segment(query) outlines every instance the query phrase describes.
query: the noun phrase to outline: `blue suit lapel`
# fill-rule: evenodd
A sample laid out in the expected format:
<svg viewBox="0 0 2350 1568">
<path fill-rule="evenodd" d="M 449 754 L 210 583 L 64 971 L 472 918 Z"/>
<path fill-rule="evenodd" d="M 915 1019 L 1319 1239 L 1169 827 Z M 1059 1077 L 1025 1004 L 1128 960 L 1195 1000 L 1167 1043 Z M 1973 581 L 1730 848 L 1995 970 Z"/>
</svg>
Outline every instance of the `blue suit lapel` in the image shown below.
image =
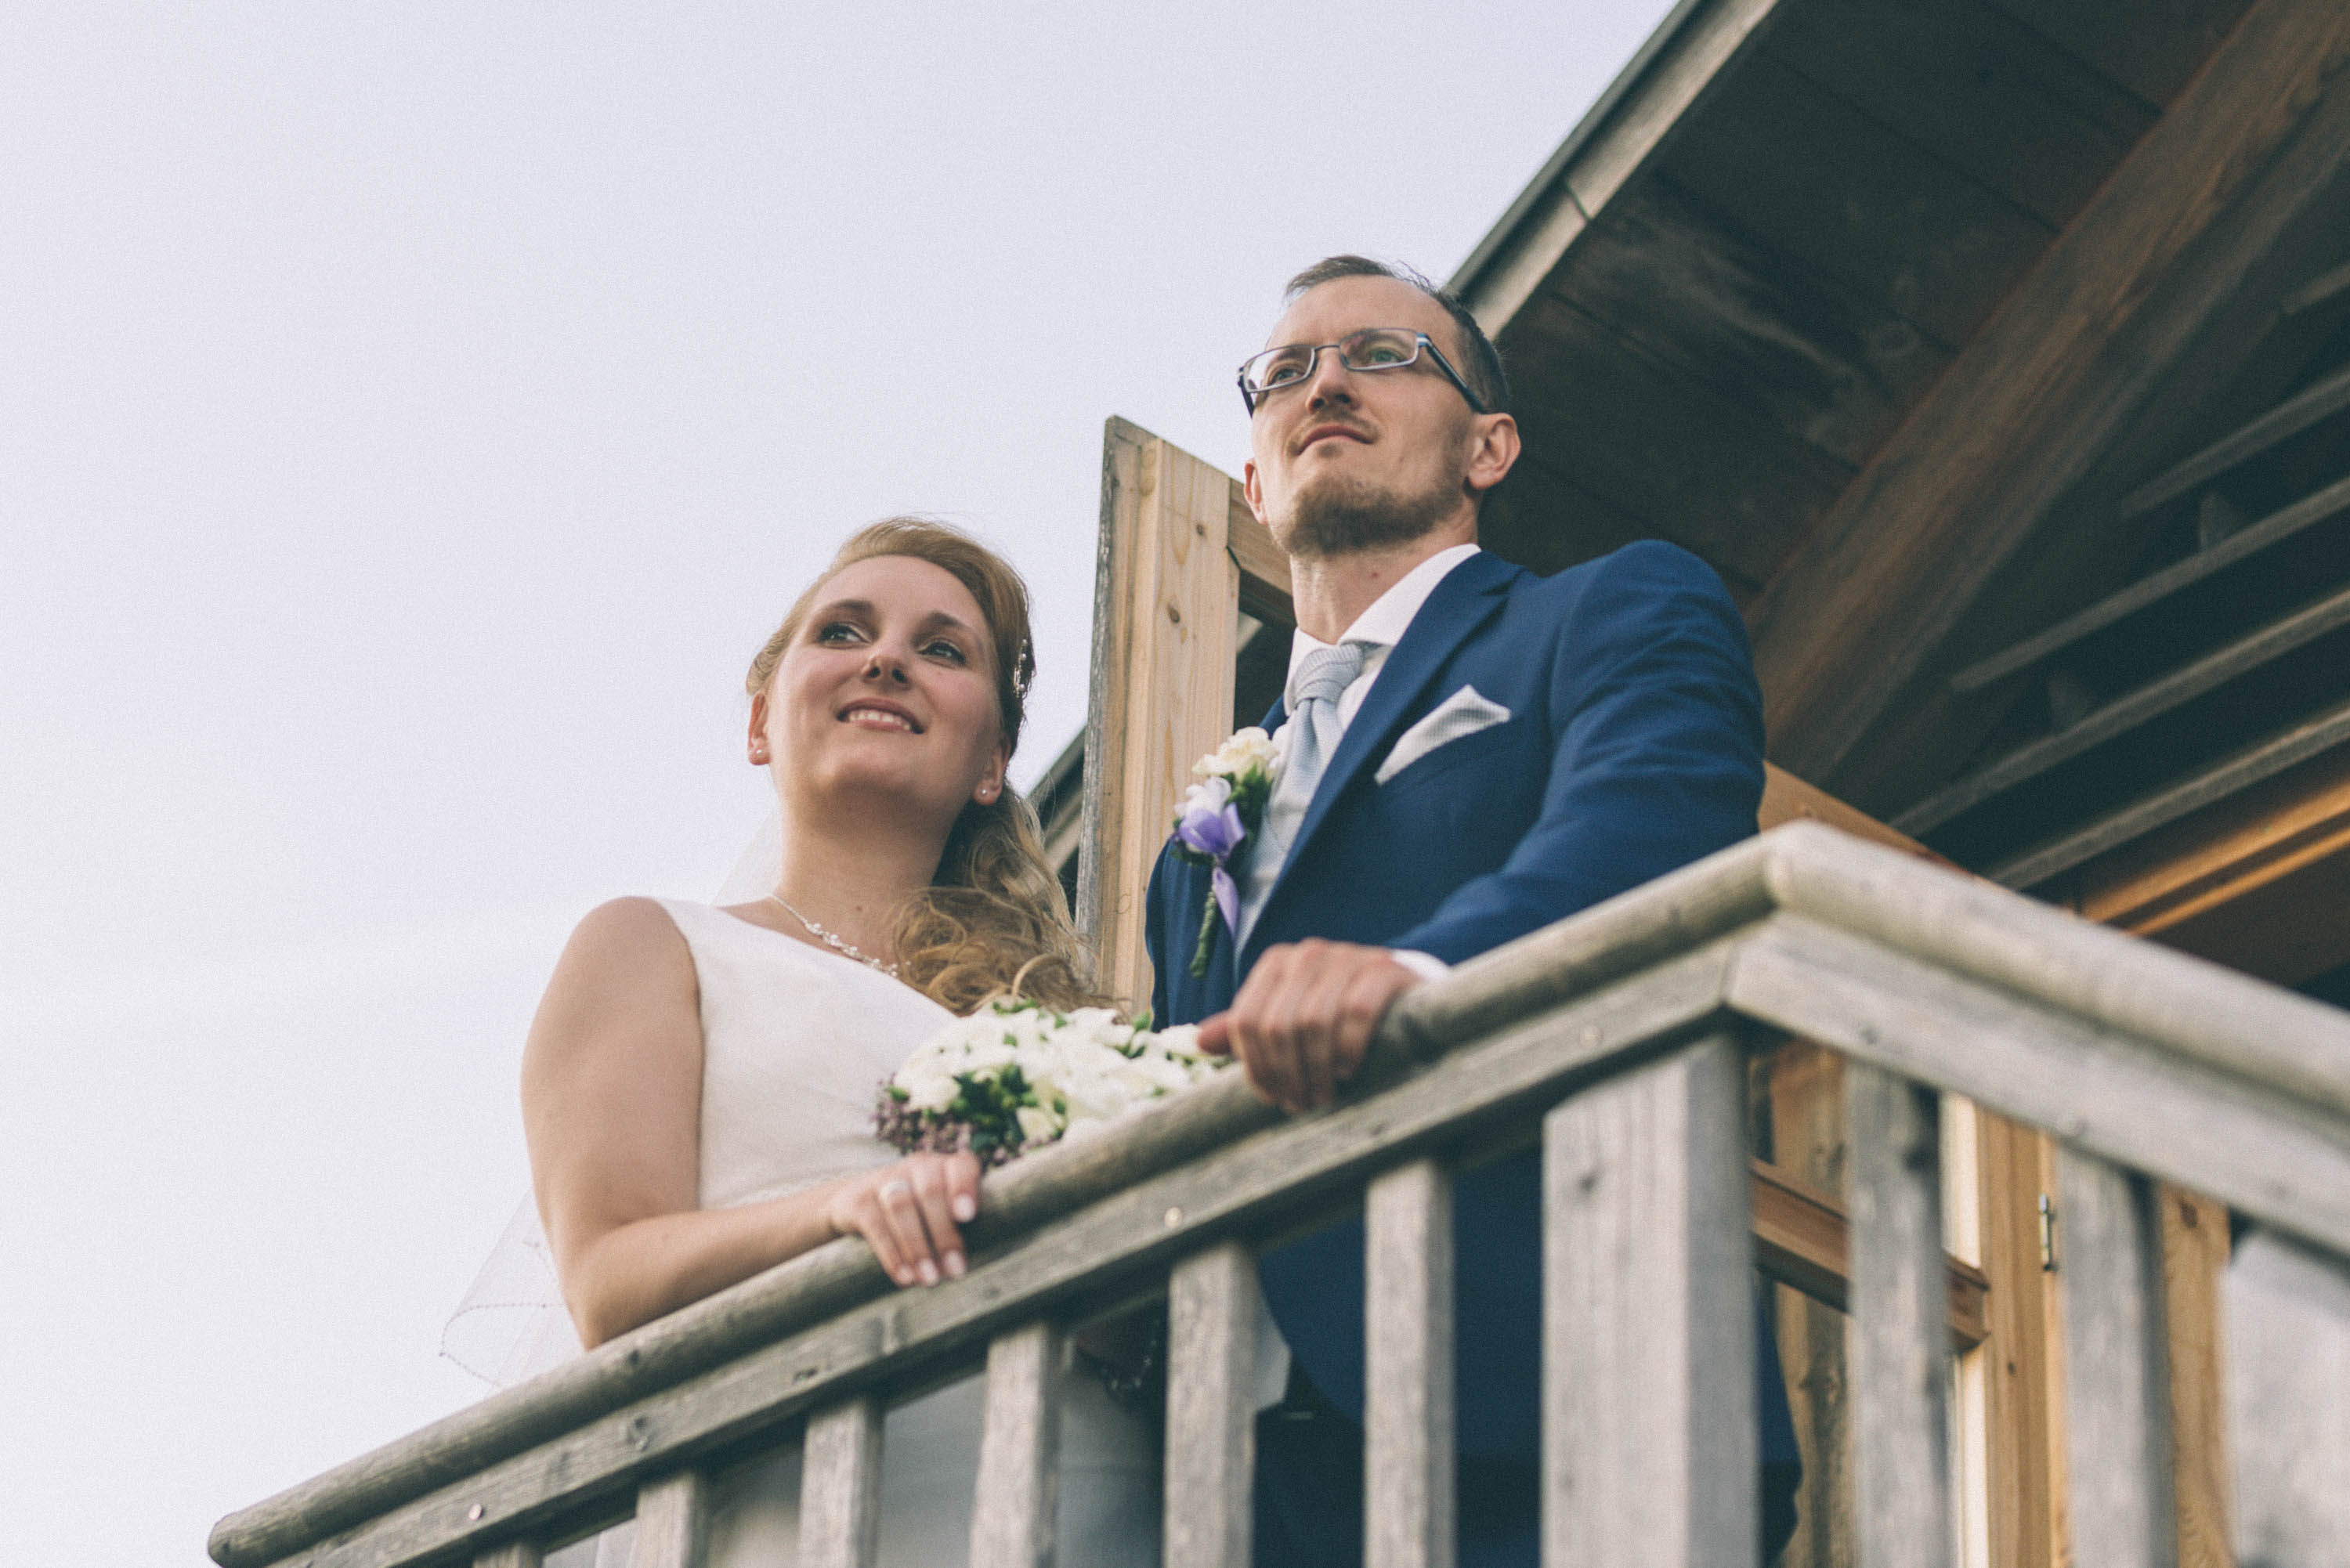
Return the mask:
<svg viewBox="0 0 2350 1568">
<path fill-rule="evenodd" d="M 1386 741 L 1388 735 L 1453 652 L 1502 607 L 1505 588 L 1520 569 L 1489 553 L 1480 553 L 1462 561 L 1437 585 L 1388 656 L 1320 781 L 1265 905 L 1268 913 L 1284 890 L 1333 805 Z M 1250 952 L 1258 948 L 1266 923 L 1262 913 L 1251 933 Z"/>
</svg>

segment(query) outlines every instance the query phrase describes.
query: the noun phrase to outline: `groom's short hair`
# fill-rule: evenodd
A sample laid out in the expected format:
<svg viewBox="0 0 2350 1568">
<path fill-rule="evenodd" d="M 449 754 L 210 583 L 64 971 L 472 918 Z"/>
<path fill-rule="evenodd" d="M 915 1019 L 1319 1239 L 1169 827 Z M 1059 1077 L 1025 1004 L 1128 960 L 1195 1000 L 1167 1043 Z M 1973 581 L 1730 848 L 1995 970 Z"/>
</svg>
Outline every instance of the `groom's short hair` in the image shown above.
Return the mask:
<svg viewBox="0 0 2350 1568">
<path fill-rule="evenodd" d="M 1378 261 L 1350 253 L 1326 257 L 1297 274 L 1286 285 L 1283 297 L 1285 306 L 1315 287 L 1346 277 L 1376 276 L 1399 281 L 1427 295 L 1443 307 L 1454 324 L 1458 342 L 1453 347 L 1458 369 L 1490 411 L 1508 411 L 1510 389 L 1499 353 L 1474 317 L 1457 295 L 1408 266 Z"/>
</svg>

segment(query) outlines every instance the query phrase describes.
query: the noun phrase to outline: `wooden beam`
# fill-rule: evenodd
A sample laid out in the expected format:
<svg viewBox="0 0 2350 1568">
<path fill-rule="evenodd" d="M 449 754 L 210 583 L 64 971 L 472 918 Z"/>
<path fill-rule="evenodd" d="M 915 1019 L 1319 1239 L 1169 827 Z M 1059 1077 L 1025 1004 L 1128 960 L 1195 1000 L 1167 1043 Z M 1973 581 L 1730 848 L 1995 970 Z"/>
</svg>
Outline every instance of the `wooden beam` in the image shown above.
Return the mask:
<svg viewBox="0 0 2350 1568">
<path fill-rule="evenodd" d="M 1139 1007 L 1148 1002 L 1151 976 L 1143 940 L 1143 900 L 1149 877 L 1194 763 L 1230 734 L 1237 565 L 1230 549 L 1231 480 L 1210 465 L 1123 420 L 1112 418 L 1106 428 L 1077 924 L 1095 944 L 1099 988 Z"/>
<path fill-rule="evenodd" d="M 1799 545 L 1749 612 L 1776 759 L 1801 774 L 1833 782 L 1840 766 L 1944 641 L 2002 565 L 2149 398 L 2199 329 L 2230 303 L 2248 272 L 2350 152 L 2350 95 L 2328 90 L 2350 55 L 2350 12 L 2334 0 L 2262 0 L 1964 351 L 1943 381 Z"/>
<path fill-rule="evenodd" d="M 1770 1164 L 1756 1160 L 1752 1166 L 1752 1210 L 1757 1266 L 1762 1272 L 1842 1313 L 1850 1311 L 1850 1220 L 1841 1203 Z M 1946 1254 L 1948 1315 L 1954 1349 L 1968 1349 L 1982 1342 L 1990 1333 L 1986 1305 L 1991 1282 L 1982 1270 Z"/>
<path fill-rule="evenodd" d="M 2086 866 L 2081 873 L 2076 903 L 2085 917 L 2283 982 L 2299 982 L 2350 959 L 2350 931 L 2334 916 L 2350 882 L 2350 744 L 2345 744 Z"/>
</svg>

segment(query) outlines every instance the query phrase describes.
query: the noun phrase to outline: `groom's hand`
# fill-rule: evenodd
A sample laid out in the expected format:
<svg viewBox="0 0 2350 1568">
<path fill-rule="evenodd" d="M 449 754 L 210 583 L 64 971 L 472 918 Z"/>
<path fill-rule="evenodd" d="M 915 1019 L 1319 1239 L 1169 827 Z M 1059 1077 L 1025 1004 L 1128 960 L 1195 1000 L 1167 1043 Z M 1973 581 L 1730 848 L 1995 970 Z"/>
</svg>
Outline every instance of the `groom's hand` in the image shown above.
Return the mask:
<svg viewBox="0 0 2350 1568">
<path fill-rule="evenodd" d="M 1293 1113 L 1325 1106 L 1360 1065 L 1371 1035 L 1390 1002 L 1421 978 L 1382 948 L 1310 940 L 1270 948 L 1259 958 L 1228 1011 L 1201 1022 L 1198 1043 L 1203 1051 L 1237 1056 L 1259 1096 Z"/>
</svg>

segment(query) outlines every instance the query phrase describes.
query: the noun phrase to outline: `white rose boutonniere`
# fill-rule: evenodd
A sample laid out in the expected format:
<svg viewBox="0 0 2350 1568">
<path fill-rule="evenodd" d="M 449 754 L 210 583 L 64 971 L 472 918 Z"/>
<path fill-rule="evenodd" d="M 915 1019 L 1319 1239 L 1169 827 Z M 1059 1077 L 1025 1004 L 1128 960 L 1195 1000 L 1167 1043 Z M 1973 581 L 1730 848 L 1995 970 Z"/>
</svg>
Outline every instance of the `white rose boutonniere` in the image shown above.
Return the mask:
<svg viewBox="0 0 2350 1568">
<path fill-rule="evenodd" d="M 1190 787 L 1175 819 L 1171 846 L 1180 859 L 1211 867 L 1210 896 L 1203 901 L 1199 937 L 1189 971 L 1196 978 L 1205 976 L 1211 946 L 1212 922 L 1220 913 L 1229 930 L 1237 933 L 1238 888 L 1229 867 L 1232 858 L 1260 826 L 1278 766 L 1278 753 L 1265 730 L 1253 726 L 1240 730 L 1194 766 L 1193 773 L 1203 781 Z"/>
</svg>

